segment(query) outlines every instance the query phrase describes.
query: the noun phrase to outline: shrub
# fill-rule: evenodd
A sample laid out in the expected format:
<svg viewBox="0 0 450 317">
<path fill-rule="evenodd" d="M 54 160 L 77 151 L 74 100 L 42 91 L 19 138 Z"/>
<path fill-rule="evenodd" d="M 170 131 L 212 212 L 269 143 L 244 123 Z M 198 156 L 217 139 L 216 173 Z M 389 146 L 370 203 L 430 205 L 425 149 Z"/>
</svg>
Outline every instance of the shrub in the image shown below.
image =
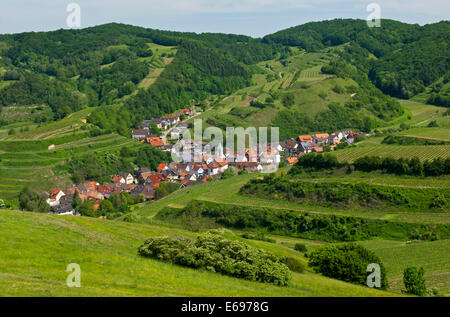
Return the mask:
<svg viewBox="0 0 450 317">
<path fill-rule="evenodd" d="M 284 259 L 283 257 L 283 262 L 291 271 L 299 273 L 304 273 L 305 269 L 303 264 L 297 259 L 293 257 L 285 257 Z"/>
<path fill-rule="evenodd" d="M 19 196 L 19 205 L 22 210 L 42 212 L 49 212 L 51 207 L 47 204 L 44 196 L 25 187 L 20 193 Z"/>
<path fill-rule="evenodd" d="M 241 236 L 246 239 L 257 240 L 273 243 L 276 243 L 276 241 L 277 240 L 266 237 L 264 233 L 250 234 L 252 233 L 245 233 L 241 235 Z"/>
<path fill-rule="evenodd" d="M 425 296 L 427 291 L 425 283 L 424 274 L 424 268 L 417 269 L 416 267 L 409 267 L 404 270 L 403 277 L 403 282 L 406 289 L 406 293 L 415 295 L 420 296 Z"/>
<path fill-rule="evenodd" d="M 385 269 L 379 258 L 371 251 L 358 244 L 350 243 L 344 243 L 346 244 L 334 245 L 326 245 L 314 250 L 308 255 L 309 261 L 309 265 L 317 272 L 329 277 L 356 284 L 365 285 L 368 273 L 367 268 L 368 264 L 373 263 L 379 264 L 381 269 L 381 289 L 387 289 L 387 282 Z"/>
<path fill-rule="evenodd" d="M 206 234 L 208 235 L 198 237 L 195 241 L 183 238 L 157 237 L 147 240 L 139 249 L 140 255 L 188 267 L 205 269 L 206 270 L 249 280 L 271 283 L 282 286 L 287 285 L 291 278 L 289 268 L 284 264 L 274 255 L 265 251 L 251 247 L 241 242 L 228 240 L 218 235 Z"/>
<path fill-rule="evenodd" d="M 296 243 L 294 247 L 295 250 L 299 252 L 307 252 L 307 248 L 305 244 L 301 243 Z"/>
</svg>

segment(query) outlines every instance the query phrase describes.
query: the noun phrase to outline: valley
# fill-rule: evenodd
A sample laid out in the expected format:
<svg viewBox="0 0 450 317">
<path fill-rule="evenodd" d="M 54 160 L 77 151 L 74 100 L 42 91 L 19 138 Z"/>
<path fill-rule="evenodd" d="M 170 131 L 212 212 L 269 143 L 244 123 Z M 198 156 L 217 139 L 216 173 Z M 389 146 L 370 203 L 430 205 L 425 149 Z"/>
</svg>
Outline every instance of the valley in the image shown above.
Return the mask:
<svg viewBox="0 0 450 317">
<path fill-rule="evenodd" d="M 113 23 L 85 29 L 0 35 L 0 288 L 2 296 L 287 296 L 406 296 L 402 275 L 407 267 L 424 267 L 428 296 L 450 296 L 450 118 L 448 104 L 448 21 L 422 26 L 384 20 L 384 30 L 367 30 L 363 20 L 339 19 L 305 24 L 259 38 L 230 34 L 169 32 Z M 190 266 L 138 255 L 138 248 L 150 238 L 193 239 L 213 236 L 269 253 L 292 275 L 285 286 L 224 275 L 207 267 L 197 267 L 191 258 L 184 259 Z M 212 158 L 202 152 L 200 162 L 173 162 L 173 131 L 193 130 L 194 119 L 202 119 L 203 128 L 218 127 L 223 133 L 227 127 L 280 127 L 277 169 L 273 174 L 263 173 L 263 161 L 250 162 L 251 149 L 246 148 L 244 162 L 235 162 L 229 157 Z M 314 251 L 328 246 L 339 248 L 357 244 L 383 263 L 389 287 L 380 291 L 320 271 L 313 265 Z M 58 215 L 45 205 L 66 189 L 72 215 Z M 66 288 L 66 266 L 70 263 L 81 264 L 82 288 Z M 364 158 L 373 165 L 364 170 Z M 264 163 L 271 166 L 277 159 Z"/>
</svg>

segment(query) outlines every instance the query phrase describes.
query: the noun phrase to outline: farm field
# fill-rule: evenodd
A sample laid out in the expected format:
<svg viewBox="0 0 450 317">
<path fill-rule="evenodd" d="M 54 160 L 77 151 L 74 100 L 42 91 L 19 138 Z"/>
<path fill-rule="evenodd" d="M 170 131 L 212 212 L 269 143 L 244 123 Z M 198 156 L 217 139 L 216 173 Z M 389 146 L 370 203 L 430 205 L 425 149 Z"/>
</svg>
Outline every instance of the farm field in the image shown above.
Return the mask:
<svg viewBox="0 0 450 317">
<path fill-rule="evenodd" d="M 428 288 L 437 288 L 442 294 L 450 295 L 450 240 L 444 240 L 428 242 L 407 243 L 395 241 L 369 241 L 361 242 L 361 244 L 374 251 L 380 258 L 386 267 L 387 271 L 390 288 L 396 291 L 400 291 L 403 286 L 402 275 L 405 267 L 412 266 L 424 267 L 425 271 L 426 284 Z"/>
<path fill-rule="evenodd" d="M 414 128 L 400 132 L 399 135 L 411 136 L 412 137 L 431 139 L 435 140 L 450 141 L 450 128 L 442 128 L 438 127 L 436 128 Z"/>
<path fill-rule="evenodd" d="M 431 160 L 440 157 L 444 159 L 450 157 L 450 146 L 446 145 L 429 145 L 425 146 L 417 145 L 394 145 L 380 144 L 381 140 L 375 141 L 372 139 L 359 142 L 353 147 L 336 151 L 335 153 L 338 159 L 342 162 L 352 162 L 357 159 L 364 156 L 379 156 L 384 157 L 391 156 L 395 158 L 399 158 L 401 157 L 406 158 L 417 157 L 421 160 Z"/>
<path fill-rule="evenodd" d="M 174 236 L 195 237 L 195 234 L 172 228 L 79 217 L 53 216 L 44 214 L 13 211 L 0 211 L 0 288 L 3 296 L 242 296 L 395 296 L 395 293 L 379 291 L 338 281 L 307 272 L 303 274 L 294 273 L 291 285 L 287 287 L 281 287 L 229 277 L 214 273 L 177 266 L 138 256 L 137 249 L 147 238 L 154 236 Z M 65 283 L 68 273 L 64 271 L 69 263 L 78 263 L 81 269 L 81 288 L 68 288 Z M 277 254 L 291 254 L 298 257 L 297 253 L 291 249 L 277 245 Z M 256 242 L 259 248 L 276 251 L 270 243 Z"/>
</svg>

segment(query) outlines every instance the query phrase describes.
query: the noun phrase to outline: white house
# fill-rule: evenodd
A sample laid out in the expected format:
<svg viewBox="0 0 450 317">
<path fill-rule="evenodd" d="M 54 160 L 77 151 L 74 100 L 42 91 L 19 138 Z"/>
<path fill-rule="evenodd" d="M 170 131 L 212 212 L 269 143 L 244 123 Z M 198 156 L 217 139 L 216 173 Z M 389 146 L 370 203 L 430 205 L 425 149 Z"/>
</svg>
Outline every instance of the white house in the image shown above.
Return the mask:
<svg viewBox="0 0 450 317">
<path fill-rule="evenodd" d="M 58 189 L 54 189 L 46 201 L 51 207 L 56 206 L 60 204 L 60 200 L 65 194 L 62 190 Z"/>
<path fill-rule="evenodd" d="M 125 184 L 131 184 L 135 183 L 135 180 L 132 174 L 127 172 L 123 172 L 119 173 L 119 176 L 123 177 L 123 178 L 125 182 Z"/>
</svg>

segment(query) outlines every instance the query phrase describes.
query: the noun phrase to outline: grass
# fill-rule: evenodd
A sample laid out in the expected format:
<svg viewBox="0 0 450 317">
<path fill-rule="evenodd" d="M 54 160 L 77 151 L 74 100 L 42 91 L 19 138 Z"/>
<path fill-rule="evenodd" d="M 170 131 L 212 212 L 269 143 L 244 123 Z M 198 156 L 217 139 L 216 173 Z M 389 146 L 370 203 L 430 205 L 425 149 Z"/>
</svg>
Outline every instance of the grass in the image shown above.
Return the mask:
<svg viewBox="0 0 450 317">
<path fill-rule="evenodd" d="M 194 234 L 180 230 L 166 227 L 111 221 L 81 217 L 70 217 L 12 211 L 0 211 L 0 288 L 3 296 L 252 296 L 256 297 L 269 296 L 395 296 L 394 293 L 383 292 L 330 279 L 308 272 L 304 274 L 294 273 L 291 285 L 287 287 L 281 287 L 229 277 L 218 274 L 177 266 L 138 256 L 137 249 L 145 239 L 153 236 L 180 235 L 193 238 Z M 68 288 L 65 283 L 68 273 L 64 271 L 69 263 L 78 263 L 81 269 L 81 288 Z M 257 247 L 268 248 L 267 243 L 256 241 Z M 280 245 L 277 249 L 287 253 L 292 251 Z"/>
<path fill-rule="evenodd" d="M 428 288 L 437 288 L 442 294 L 450 295 L 450 240 L 442 240 L 430 242 L 410 243 L 408 244 L 403 242 L 379 240 L 381 241 L 371 241 L 361 242 L 361 244 L 374 251 L 381 259 L 384 265 L 386 266 L 390 288 L 396 291 L 400 291 L 403 287 L 403 270 L 409 266 L 424 267 L 425 273 L 426 284 Z"/>
</svg>

